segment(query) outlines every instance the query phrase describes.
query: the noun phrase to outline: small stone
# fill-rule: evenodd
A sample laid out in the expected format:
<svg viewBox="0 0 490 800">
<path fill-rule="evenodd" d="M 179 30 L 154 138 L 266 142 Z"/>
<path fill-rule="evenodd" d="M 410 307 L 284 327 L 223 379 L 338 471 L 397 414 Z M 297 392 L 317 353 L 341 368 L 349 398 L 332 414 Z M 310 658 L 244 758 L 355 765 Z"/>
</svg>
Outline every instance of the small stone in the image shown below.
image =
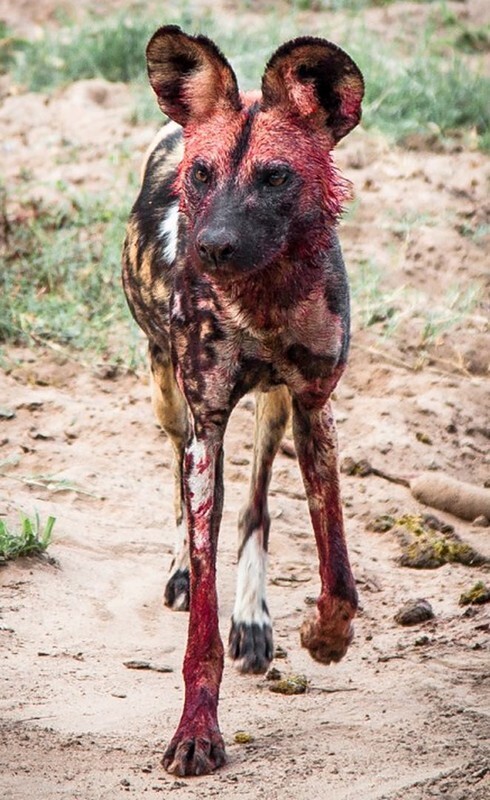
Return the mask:
<svg viewBox="0 0 490 800">
<path fill-rule="evenodd" d="M 460 595 L 459 602 L 460 605 L 478 605 L 486 603 L 490 601 L 490 588 L 483 583 L 483 581 L 479 581 L 474 584 L 472 588 Z"/>
<path fill-rule="evenodd" d="M 425 526 L 430 529 L 435 531 L 439 531 L 446 534 L 454 534 L 454 526 L 440 519 L 432 514 L 422 514 L 422 521 Z"/>
<path fill-rule="evenodd" d="M 373 520 L 367 525 L 368 529 L 374 532 L 378 532 L 382 533 L 386 532 L 390 530 L 394 527 L 396 521 L 394 517 L 390 515 L 380 515 Z"/>
<path fill-rule="evenodd" d="M 119 364 L 109 363 L 100 363 L 94 366 L 93 372 L 95 376 L 100 379 L 105 380 L 113 380 L 120 375 L 121 369 Z"/>
<path fill-rule="evenodd" d="M 281 679 L 282 678 L 282 674 L 277 668 L 273 667 L 271 667 L 267 672 L 265 676 L 266 681 L 267 680 L 271 680 L 276 681 Z"/>
<path fill-rule="evenodd" d="M 287 440 L 283 440 L 281 443 L 280 448 L 281 453 L 287 457 L 292 459 L 296 459 L 296 453 L 295 448 L 293 444 Z"/>
<path fill-rule="evenodd" d="M 277 659 L 283 659 L 287 658 L 287 652 L 281 645 L 277 645 L 274 652 L 274 658 Z"/>
<path fill-rule="evenodd" d="M 368 461 L 364 459 L 356 462 L 352 457 L 347 456 L 342 461 L 340 467 L 340 471 L 345 474 L 352 476 L 366 477 L 372 474 L 372 468 Z"/>
<path fill-rule="evenodd" d="M 304 601 L 305 605 L 310 606 L 315 606 L 317 602 L 317 597 L 315 596 L 314 596 L 309 595 L 305 596 Z"/>
<path fill-rule="evenodd" d="M 232 456 L 228 459 L 230 463 L 236 466 L 245 466 L 249 464 L 250 462 L 249 458 L 246 457 Z"/>
<path fill-rule="evenodd" d="M 134 659 L 122 663 L 127 669 L 146 670 L 154 671 L 162 673 L 169 673 L 173 672 L 173 668 L 168 666 L 152 664 L 147 661 Z"/>
<path fill-rule="evenodd" d="M 473 525 L 477 527 L 483 527 L 485 528 L 490 526 L 490 521 L 485 515 L 481 515 L 477 517 L 473 520 Z"/>
<path fill-rule="evenodd" d="M 424 599 L 417 599 L 405 603 L 394 616 L 395 621 L 400 625 L 405 626 L 413 625 L 421 623 L 433 618 L 434 614 L 433 610 L 429 602 Z"/>
<path fill-rule="evenodd" d="M 30 428 L 29 435 L 32 439 L 37 440 L 49 441 L 55 439 L 50 433 L 34 428 Z"/>
<path fill-rule="evenodd" d="M 26 402 L 17 404 L 17 409 L 25 409 L 32 412 L 37 411 L 43 408 L 45 402 L 37 400 Z"/>
</svg>

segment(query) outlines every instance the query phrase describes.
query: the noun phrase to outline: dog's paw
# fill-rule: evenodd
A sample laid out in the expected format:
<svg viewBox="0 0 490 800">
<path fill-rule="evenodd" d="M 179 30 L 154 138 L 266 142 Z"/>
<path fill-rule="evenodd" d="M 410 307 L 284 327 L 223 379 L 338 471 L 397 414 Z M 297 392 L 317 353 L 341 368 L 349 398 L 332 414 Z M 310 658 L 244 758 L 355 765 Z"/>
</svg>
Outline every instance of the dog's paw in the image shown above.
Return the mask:
<svg viewBox="0 0 490 800">
<path fill-rule="evenodd" d="M 179 611 L 188 611 L 189 607 L 190 591 L 189 569 L 178 569 L 170 577 L 165 588 L 164 595 L 164 601 L 165 605 L 174 610 Z"/>
<path fill-rule="evenodd" d="M 320 600 L 319 606 L 320 612 L 305 620 L 300 631 L 301 645 L 309 650 L 311 656 L 317 661 L 327 664 L 340 661 L 346 653 L 354 634 L 352 620 L 356 610 L 347 602 L 340 600 L 328 603 L 328 610 Z"/>
<path fill-rule="evenodd" d="M 224 742 L 219 730 L 211 731 L 201 735 L 188 735 L 185 730 L 177 732 L 162 758 L 162 763 L 167 772 L 180 777 L 205 775 L 210 773 L 222 766 L 225 762 L 226 758 Z"/>
<path fill-rule="evenodd" d="M 305 621 L 302 626 L 300 633 L 302 646 L 308 649 L 312 658 L 319 662 L 326 664 L 340 661 L 346 653 L 349 645 L 353 637 L 353 628 L 351 624 L 347 633 L 342 633 L 334 634 L 331 632 L 325 632 L 318 620 L 313 618 Z"/>
<path fill-rule="evenodd" d="M 237 669 L 243 673 L 249 673 L 256 674 L 265 673 L 273 657 L 273 644 L 272 629 L 270 623 L 265 621 L 264 624 L 237 622 L 232 617 L 232 622 L 229 637 L 228 653 L 235 662 Z"/>
</svg>

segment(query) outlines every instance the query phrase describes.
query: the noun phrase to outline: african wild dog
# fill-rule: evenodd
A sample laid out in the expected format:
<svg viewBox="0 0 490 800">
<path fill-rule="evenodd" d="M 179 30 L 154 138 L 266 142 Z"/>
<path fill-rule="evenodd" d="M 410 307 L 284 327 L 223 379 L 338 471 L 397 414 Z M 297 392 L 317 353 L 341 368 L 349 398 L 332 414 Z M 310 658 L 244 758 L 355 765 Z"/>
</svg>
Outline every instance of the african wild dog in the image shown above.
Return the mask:
<svg viewBox="0 0 490 800">
<path fill-rule="evenodd" d="M 237 591 L 229 639 L 229 654 L 242 672 L 264 672 L 273 657 L 271 621 L 265 596 L 265 572 L 270 519 L 266 499 L 272 464 L 292 408 L 294 438 L 319 553 L 321 589 L 315 616 L 302 624 L 301 641 L 315 659 L 325 663 L 341 659 L 351 641 L 357 594 L 347 555 L 340 502 L 335 429 L 329 398 L 346 365 L 349 337 L 349 304 L 347 280 L 335 228 L 346 189 L 331 161 L 331 149 L 359 122 L 364 80 L 353 61 L 335 45 L 318 38 L 302 37 L 281 46 L 266 65 L 261 92 L 240 95 L 233 70 L 213 42 L 203 36 L 189 36 L 173 25 L 157 30 L 147 48 L 149 78 L 162 110 L 171 118 L 149 151 L 141 190 L 130 217 L 123 258 L 124 286 L 132 312 L 149 339 L 154 409 L 175 450 L 175 505 L 178 539 L 171 575 L 165 590 L 165 603 L 177 610 L 190 607 L 189 634 L 184 664 L 185 704 L 180 724 L 164 756 L 163 765 L 178 776 L 210 773 L 226 759 L 217 719 L 218 695 L 223 666 L 223 646 L 219 635 L 215 569 L 217 541 L 223 502 L 223 435 L 231 411 L 246 391 L 257 390 L 255 448 L 249 500 L 239 519 L 239 553 Z"/>
</svg>

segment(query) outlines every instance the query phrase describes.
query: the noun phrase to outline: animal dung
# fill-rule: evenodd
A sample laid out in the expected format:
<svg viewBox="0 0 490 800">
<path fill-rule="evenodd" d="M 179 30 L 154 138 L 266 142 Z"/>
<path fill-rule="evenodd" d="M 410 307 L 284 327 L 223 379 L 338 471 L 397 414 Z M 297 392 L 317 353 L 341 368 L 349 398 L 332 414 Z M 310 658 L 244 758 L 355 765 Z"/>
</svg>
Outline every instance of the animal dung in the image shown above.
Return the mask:
<svg viewBox="0 0 490 800">
<path fill-rule="evenodd" d="M 240 744 L 246 744 L 254 742 L 254 736 L 246 731 L 240 730 L 235 733 L 233 739 L 235 743 Z"/>
<path fill-rule="evenodd" d="M 373 520 L 369 525 L 370 530 L 381 532 L 392 531 L 397 537 L 402 549 L 402 554 L 398 560 L 401 566 L 419 569 L 435 569 L 447 563 L 459 563 L 469 566 L 479 566 L 486 564 L 489 560 L 460 538 L 451 525 L 446 524 L 433 515 L 419 515 L 405 514 L 398 518 L 387 515 L 382 515 Z"/>
<path fill-rule="evenodd" d="M 404 515 L 395 522 L 394 531 L 401 545 L 402 551 L 399 561 L 401 566 L 419 569 L 432 569 L 437 568 L 447 563 L 459 563 L 469 566 L 480 566 L 488 561 L 485 557 L 458 536 L 450 526 L 441 527 L 435 517 L 412 515 Z"/>
<path fill-rule="evenodd" d="M 269 686 L 270 691 L 274 693 L 288 695 L 293 695 L 302 694 L 306 692 L 308 681 L 305 675 L 296 675 L 292 674 L 282 679 L 274 682 Z"/>
</svg>

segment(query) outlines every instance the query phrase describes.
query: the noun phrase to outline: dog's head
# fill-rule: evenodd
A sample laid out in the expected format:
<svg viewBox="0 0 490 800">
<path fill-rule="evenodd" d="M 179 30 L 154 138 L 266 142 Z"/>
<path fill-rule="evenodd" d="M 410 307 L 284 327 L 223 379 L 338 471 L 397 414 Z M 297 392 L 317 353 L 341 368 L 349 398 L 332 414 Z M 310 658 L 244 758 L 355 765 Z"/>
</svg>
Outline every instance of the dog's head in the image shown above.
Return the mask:
<svg viewBox="0 0 490 800">
<path fill-rule="evenodd" d="M 234 72 L 215 44 L 204 36 L 189 36 L 175 26 L 165 26 L 157 31 L 146 48 L 149 77 L 162 111 L 184 128 L 185 152 L 178 179 L 181 211 L 187 215 L 189 226 L 188 254 L 196 265 L 215 275 L 244 274 L 266 268 L 280 258 L 304 257 L 328 245 L 328 231 L 340 213 L 346 186 L 334 170 L 330 154 L 335 144 L 359 122 L 364 87 L 361 73 L 349 56 L 335 45 L 323 39 L 302 37 L 282 45 L 269 60 L 263 76 L 261 93 L 240 94 Z"/>
</svg>

